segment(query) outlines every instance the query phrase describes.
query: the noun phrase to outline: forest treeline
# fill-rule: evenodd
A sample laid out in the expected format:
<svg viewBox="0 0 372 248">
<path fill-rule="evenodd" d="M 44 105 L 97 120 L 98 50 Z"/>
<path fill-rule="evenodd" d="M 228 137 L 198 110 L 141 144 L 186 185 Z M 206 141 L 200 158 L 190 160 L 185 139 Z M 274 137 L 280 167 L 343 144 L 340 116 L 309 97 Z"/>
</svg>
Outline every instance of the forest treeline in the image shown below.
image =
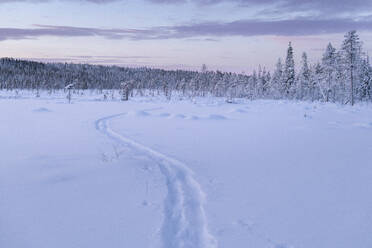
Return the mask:
<svg viewBox="0 0 372 248">
<path fill-rule="evenodd" d="M 274 71 L 269 71 L 260 67 L 250 75 L 207 70 L 206 66 L 203 66 L 201 71 L 167 70 L 144 68 L 126 68 L 115 66 L 107 66 L 83 64 L 57 63 L 44 63 L 6 58 L 0 59 L 0 90 L 7 90 L 21 89 L 38 90 L 42 89 L 51 92 L 73 85 L 74 89 L 92 89 L 97 90 L 120 89 L 123 85 L 131 87 L 141 94 L 164 94 L 170 99 L 173 92 L 191 97 L 200 96 L 217 96 L 229 99 L 238 98 L 261 99 L 290 99 L 331 102 L 337 102 L 345 104 L 352 104 L 363 101 L 372 101 L 372 69 L 368 56 L 363 50 L 363 46 L 356 31 L 350 31 L 345 36 L 341 47 L 336 49 L 330 42 L 326 48 L 320 61 L 314 64 L 310 64 L 306 53 L 303 53 L 301 63 L 295 67 L 294 50 L 291 43 L 289 43 L 286 58 L 278 60 Z"/>
</svg>

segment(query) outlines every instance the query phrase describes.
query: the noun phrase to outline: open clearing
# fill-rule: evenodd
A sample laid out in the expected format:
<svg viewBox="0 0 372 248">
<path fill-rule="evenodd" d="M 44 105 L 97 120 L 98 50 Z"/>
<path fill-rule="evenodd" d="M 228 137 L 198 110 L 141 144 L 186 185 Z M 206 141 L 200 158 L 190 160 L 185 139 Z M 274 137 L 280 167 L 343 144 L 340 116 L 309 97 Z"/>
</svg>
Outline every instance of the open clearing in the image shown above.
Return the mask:
<svg viewBox="0 0 372 248">
<path fill-rule="evenodd" d="M 372 107 L 365 104 L 353 107 L 330 104 L 281 101 L 241 101 L 231 105 L 218 98 L 172 101 L 159 99 L 133 98 L 130 102 L 102 101 L 94 96 L 81 97 L 68 104 L 64 98 L 27 98 L 11 99 L 2 95 L 0 99 L 0 248 L 67 248 L 96 247 L 207 248 L 226 247 L 243 248 L 247 247 L 262 248 L 329 248 L 372 247 Z"/>
</svg>

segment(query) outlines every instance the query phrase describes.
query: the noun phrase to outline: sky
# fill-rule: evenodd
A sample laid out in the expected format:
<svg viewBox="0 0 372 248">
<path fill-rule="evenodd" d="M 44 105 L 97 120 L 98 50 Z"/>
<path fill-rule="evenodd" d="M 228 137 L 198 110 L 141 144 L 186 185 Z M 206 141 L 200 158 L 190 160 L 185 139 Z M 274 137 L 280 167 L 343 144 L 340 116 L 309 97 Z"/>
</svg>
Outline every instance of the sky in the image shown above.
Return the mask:
<svg viewBox="0 0 372 248">
<path fill-rule="evenodd" d="M 372 52 L 372 1 L 367 0 L 192 0 L 0 0 L 0 57 L 11 57 L 51 62 L 65 62 L 128 66 L 143 66 L 170 69 L 200 70 L 202 64 L 206 64 L 209 69 L 245 73 L 250 73 L 260 65 L 269 69 L 273 69 L 279 57 L 285 58 L 288 42 L 292 42 L 298 63 L 302 53 L 307 51 L 310 61 L 314 62 L 318 61 L 328 43 L 332 42 L 336 47 L 340 47 L 345 33 L 353 29 L 357 30 L 367 53 Z"/>
</svg>

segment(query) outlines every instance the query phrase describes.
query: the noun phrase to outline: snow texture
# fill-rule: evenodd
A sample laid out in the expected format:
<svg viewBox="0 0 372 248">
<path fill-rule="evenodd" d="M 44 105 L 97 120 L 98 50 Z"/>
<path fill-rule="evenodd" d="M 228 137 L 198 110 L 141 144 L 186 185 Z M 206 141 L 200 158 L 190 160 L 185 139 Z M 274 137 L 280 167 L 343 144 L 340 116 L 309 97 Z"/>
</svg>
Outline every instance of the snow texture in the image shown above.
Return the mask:
<svg viewBox="0 0 372 248">
<path fill-rule="evenodd" d="M 162 239 L 164 247 L 185 248 L 213 248 L 217 247 L 215 238 L 209 232 L 203 204 L 205 197 L 203 192 L 199 184 L 193 177 L 193 172 L 184 164 L 172 158 L 134 141 L 119 134 L 112 130 L 108 124 L 110 119 L 117 117 L 123 116 L 123 114 L 119 114 L 99 119 L 96 123 L 96 128 L 109 137 L 120 143 L 127 145 L 149 157 L 159 166 L 160 170 L 166 179 L 167 189 L 168 193 L 164 203 L 164 218 L 162 230 Z M 139 113 L 146 113 L 144 110 Z"/>
<path fill-rule="evenodd" d="M 114 99 L 103 100 L 103 95 L 86 91 L 81 97 L 73 96 L 69 105 L 64 93 L 49 95 L 40 90 L 40 97 L 36 99 L 33 92 L 19 92 L 16 98 L 13 92 L 0 92 L 0 247 L 9 248 L 73 248 L 90 247 L 207 248 L 225 247 L 286 248 L 372 247 L 372 199 L 372 109 L 370 105 L 357 103 L 354 107 L 328 103 L 262 100 L 258 101 L 240 100 L 231 105 L 221 98 L 195 98 L 191 100 L 169 101 L 160 97 L 147 98 L 135 97 L 124 103 Z"/>
</svg>

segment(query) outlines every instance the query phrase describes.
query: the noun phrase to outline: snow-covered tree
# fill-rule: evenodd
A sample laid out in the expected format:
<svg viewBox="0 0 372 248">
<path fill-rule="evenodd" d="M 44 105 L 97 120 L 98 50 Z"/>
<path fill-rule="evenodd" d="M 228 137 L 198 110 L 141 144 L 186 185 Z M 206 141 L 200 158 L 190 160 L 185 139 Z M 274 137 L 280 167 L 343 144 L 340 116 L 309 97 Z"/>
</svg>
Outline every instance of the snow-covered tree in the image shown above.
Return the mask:
<svg viewBox="0 0 372 248">
<path fill-rule="evenodd" d="M 125 81 L 120 84 L 121 96 L 121 100 L 124 101 L 128 101 L 129 99 L 130 94 L 133 89 L 133 82 L 131 81 Z"/>
<path fill-rule="evenodd" d="M 320 63 L 318 63 L 316 64 L 311 66 L 310 78 L 309 83 L 308 90 L 308 94 L 307 98 L 311 100 L 311 101 L 315 101 L 320 99 L 320 94 L 321 94 L 319 86 L 323 78 L 323 71 L 321 66 Z"/>
<path fill-rule="evenodd" d="M 329 43 L 324 54 L 323 53 L 322 61 L 322 65 L 324 76 L 320 86 L 323 92 L 324 92 L 325 100 L 326 102 L 330 101 L 330 97 L 332 96 L 332 91 L 335 91 L 336 76 L 337 57 L 336 49 L 333 47 L 331 43 Z M 333 101 L 335 100 L 334 98 Z"/>
<path fill-rule="evenodd" d="M 309 88 L 310 82 L 311 71 L 309 66 L 307 54 L 305 52 L 302 54 L 301 69 L 298 76 L 297 84 L 298 86 L 296 90 L 297 92 L 298 99 L 305 99 L 309 92 Z"/>
<path fill-rule="evenodd" d="M 180 97 L 211 96 L 225 97 L 229 99 L 244 97 L 251 99 L 259 99 L 263 98 L 280 99 L 319 100 L 354 104 L 355 101 L 372 101 L 372 69 L 368 58 L 364 55 L 361 43 L 354 30 L 347 34 L 341 48 L 337 50 L 329 43 L 320 62 L 313 64 L 309 63 L 306 53 L 302 55 L 301 65 L 296 76 L 295 65 L 292 43 L 289 44 L 285 61 L 279 59 L 272 74 L 262 66 L 249 75 L 207 70 L 203 65 L 201 71 L 169 70 L 146 68 L 128 68 L 113 66 L 59 63 L 44 63 L 18 60 L 9 58 L 0 59 L 0 90 L 12 90 L 27 89 L 33 91 L 38 96 L 42 90 L 47 90 L 51 94 L 57 90 L 64 89 L 67 84 L 74 83 L 74 89 L 69 92 L 76 94 L 83 94 L 83 90 L 98 90 L 101 94 L 105 93 L 107 98 L 110 94 L 113 99 L 118 89 L 124 101 L 135 93 L 141 96 L 165 95 L 169 100 L 175 91 Z M 125 87 L 120 83 L 125 81 Z"/>
<path fill-rule="evenodd" d="M 288 97 L 290 97 L 291 92 L 292 88 L 295 84 L 295 69 L 294 54 L 291 42 L 290 41 L 287 51 L 286 61 L 284 71 L 284 88 L 283 86 L 284 92 L 287 96 Z"/>
<path fill-rule="evenodd" d="M 362 61 L 359 70 L 359 76 L 360 82 L 356 90 L 356 96 L 357 96 L 359 100 L 372 100 L 372 68 L 369 61 L 368 57 Z"/>
<path fill-rule="evenodd" d="M 203 73 L 207 72 L 207 68 L 206 64 L 202 64 L 201 71 Z"/>
<path fill-rule="evenodd" d="M 67 98 L 69 103 L 71 103 L 72 97 L 72 96 L 71 92 L 74 86 L 74 84 L 72 83 L 70 84 L 69 84 L 65 87 L 65 91 L 66 89 L 68 93 L 67 94 L 66 98 Z"/>
<path fill-rule="evenodd" d="M 357 34 L 355 30 L 348 32 L 345 36 L 345 38 L 342 45 L 343 61 L 344 62 L 345 70 L 347 70 L 349 74 L 350 86 L 350 93 L 349 91 L 350 96 L 349 101 L 351 105 L 354 105 L 355 100 L 354 97 L 355 84 L 356 78 L 355 70 L 356 70 L 360 61 L 361 49 L 361 43 Z"/>
<path fill-rule="evenodd" d="M 283 84 L 284 86 L 283 79 L 284 74 L 282 60 L 279 58 L 276 65 L 275 71 L 274 71 L 270 85 L 270 89 L 271 95 L 275 99 L 280 98 L 281 96 L 281 91 Z"/>
</svg>

